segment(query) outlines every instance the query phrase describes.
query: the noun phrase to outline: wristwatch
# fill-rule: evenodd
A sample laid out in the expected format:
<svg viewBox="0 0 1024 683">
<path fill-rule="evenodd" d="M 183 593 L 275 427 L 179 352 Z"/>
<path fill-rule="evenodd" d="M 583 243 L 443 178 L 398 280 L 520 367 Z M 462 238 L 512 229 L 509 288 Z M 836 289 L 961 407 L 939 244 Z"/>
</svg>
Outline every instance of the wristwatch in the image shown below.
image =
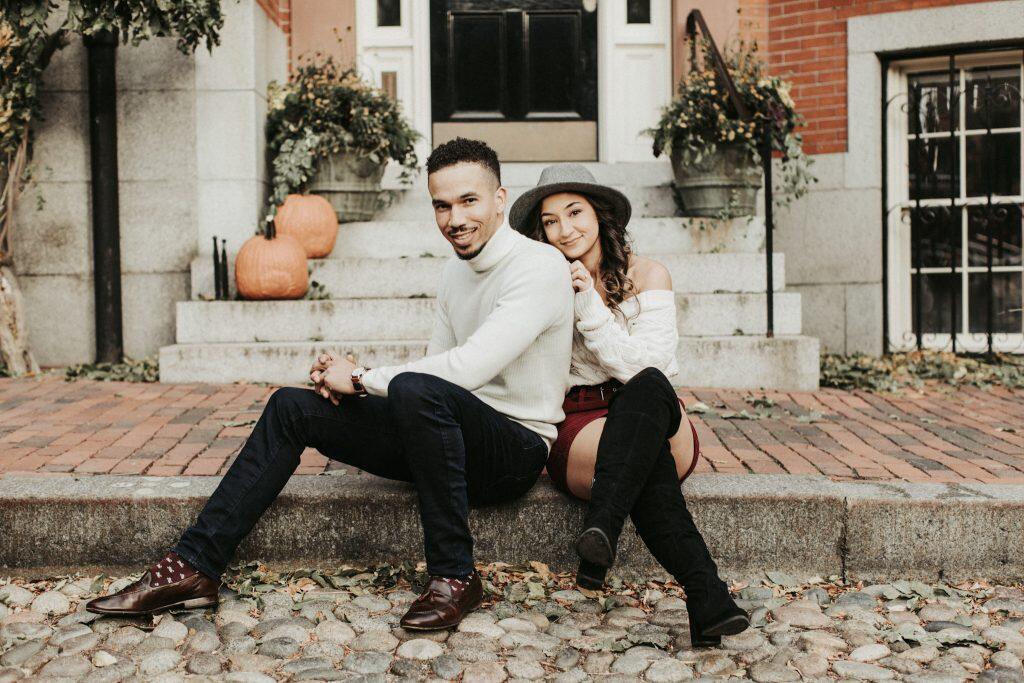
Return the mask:
<svg viewBox="0 0 1024 683">
<path fill-rule="evenodd" d="M 362 396 L 366 396 L 368 393 L 362 383 L 362 377 L 368 369 L 360 366 L 353 369 L 351 376 L 351 382 L 358 395 Z"/>
</svg>

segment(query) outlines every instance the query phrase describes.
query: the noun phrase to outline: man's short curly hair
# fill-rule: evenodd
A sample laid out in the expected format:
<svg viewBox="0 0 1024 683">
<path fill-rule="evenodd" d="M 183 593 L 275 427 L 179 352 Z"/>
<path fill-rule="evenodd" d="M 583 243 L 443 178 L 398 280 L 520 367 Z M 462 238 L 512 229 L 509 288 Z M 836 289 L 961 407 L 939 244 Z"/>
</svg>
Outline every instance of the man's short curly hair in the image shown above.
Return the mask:
<svg viewBox="0 0 1024 683">
<path fill-rule="evenodd" d="M 463 162 L 477 163 L 492 171 L 500 186 L 501 178 L 500 165 L 495 151 L 484 142 L 479 140 L 457 137 L 452 140 L 438 146 L 429 156 L 426 162 L 428 176 L 441 169 Z"/>
</svg>

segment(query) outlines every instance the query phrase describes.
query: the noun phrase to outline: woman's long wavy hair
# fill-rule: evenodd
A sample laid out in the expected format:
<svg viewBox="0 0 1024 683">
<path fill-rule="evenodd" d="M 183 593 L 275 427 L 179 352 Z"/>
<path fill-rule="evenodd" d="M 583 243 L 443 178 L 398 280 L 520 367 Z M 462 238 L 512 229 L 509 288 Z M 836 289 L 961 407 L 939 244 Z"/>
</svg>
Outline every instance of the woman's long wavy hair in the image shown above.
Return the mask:
<svg viewBox="0 0 1024 683">
<path fill-rule="evenodd" d="M 597 217 L 599 226 L 599 239 L 602 255 L 600 265 L 600 280 L 606 292 L 609 308 L 621 314 L 620 304 L 629 295 L 635 293 L 635 285 L 627 274 L 632 249 L 627 236 L 625 225 L 621 225 L 616 219 L 611 204 L 597 197 L 581 192 L 575 192 L 586 199 L 591 205 Z M 526 236 L 539 241 L 548 243 L 541 219 L 541 201 L 530 214 L 527 225 L 532 226 Z"/>
</svg>

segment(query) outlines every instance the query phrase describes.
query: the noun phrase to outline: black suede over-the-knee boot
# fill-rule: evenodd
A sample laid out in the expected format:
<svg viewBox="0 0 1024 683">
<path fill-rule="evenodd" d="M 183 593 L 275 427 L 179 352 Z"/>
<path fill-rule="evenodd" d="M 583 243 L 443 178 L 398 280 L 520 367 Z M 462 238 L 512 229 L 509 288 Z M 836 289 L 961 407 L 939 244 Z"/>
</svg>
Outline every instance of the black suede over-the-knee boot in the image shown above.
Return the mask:
<svg viewBox="0 0 1024 683">
<path fill-rule="evenodd" d="M 646 483 L 653 464 L 670 437 L 676 433 L 682 418 L 681 408 L 674 390 L 665 375 L 656 369 L 647 368 L 636 375 L 617 391 L 612 400 L 599 443 L 590 501 L 584 521 L 584 530 L 577 540 L 576 549 L 582 561 L 578 579 L 584 587 L 598 588 L 603 582 L 605 570 L 612 565 L 619 536 L 625 521 Z"/>
<path fill-rule="evenodd" d="M 638 534 L 656 559 L 685 589 L 691 629 L 691 641 L 694 646 L 716 645 L 722 636 L 741 632 L 749 626 L 748 616 L 733 600 L 726 585 L 719 576 L 717 566 L 687 507 L 676 474 L 675 462 L 666 443 L 650 471 L 649 477 L 631 512 L 631 518 Z"/>
</svg>

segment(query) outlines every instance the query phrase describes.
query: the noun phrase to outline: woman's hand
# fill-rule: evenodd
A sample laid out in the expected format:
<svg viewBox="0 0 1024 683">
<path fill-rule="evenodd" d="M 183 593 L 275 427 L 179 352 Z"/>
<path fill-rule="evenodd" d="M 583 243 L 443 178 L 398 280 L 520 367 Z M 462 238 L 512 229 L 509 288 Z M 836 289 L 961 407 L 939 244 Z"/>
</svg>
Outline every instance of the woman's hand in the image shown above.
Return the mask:
<svg viewBox="0 0 1024 683">
<path fill-rule="evenodd" d="M 572 285 L 575 292 L 583 292 L 593 288 L 594 284 L 593 279 L 590 273 L 580 260 L 575 260 L 570 265 L 570 269 L 572 280 Z"/>
</svg>

